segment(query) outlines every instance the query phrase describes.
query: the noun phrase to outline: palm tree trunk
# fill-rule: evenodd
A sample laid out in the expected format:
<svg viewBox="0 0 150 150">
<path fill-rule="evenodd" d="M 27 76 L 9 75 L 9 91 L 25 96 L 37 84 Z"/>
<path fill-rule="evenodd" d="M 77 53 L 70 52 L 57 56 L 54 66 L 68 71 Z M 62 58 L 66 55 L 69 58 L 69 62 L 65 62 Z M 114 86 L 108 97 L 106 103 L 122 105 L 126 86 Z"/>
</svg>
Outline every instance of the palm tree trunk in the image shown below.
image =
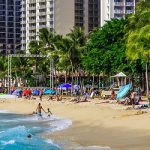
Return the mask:
<svg viewBox="0 0 150 150">
<path fill-rule="evenodd" d="M 65 72 L 65 83 L 67 83 L 67 69 Z"/>
<path fill-rule="evenodd" d="M 94 86 L 95 78 L 94 73 L 93 75 L 92 86 Z"/>
<path fill-rule="evenodd" d="M 146 63 L 146 73 L 145 71 L 146 79 L 146 93 L 147 95 L 149 91 L 149 87 L 148 82 L 149 82 L 148 75 L 148 63 Z"/>
<path fill-rule="evenodd" d="M 72 72 L 72 83 L 73 85 L 73 80 L 74 70 L 72 61 L 70 60 Z"/>
</svg>

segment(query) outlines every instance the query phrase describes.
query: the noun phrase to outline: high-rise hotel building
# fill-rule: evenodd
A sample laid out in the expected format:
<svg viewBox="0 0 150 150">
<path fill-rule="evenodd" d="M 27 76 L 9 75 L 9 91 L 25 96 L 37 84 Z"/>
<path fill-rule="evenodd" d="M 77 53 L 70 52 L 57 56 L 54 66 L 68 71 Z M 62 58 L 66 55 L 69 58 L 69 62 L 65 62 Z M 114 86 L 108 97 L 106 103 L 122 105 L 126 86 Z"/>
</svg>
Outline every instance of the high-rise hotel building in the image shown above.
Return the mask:
<svg viewBox="0 0 150 150">
<path fill-rule="evenodd" d="M 21 49 L 23 50 L 27 50 L 28 48 L 28 43 L 32 40 L 34 40 L 38 38 L 37 34 L 38 36 L 39 29 L 46 27 L 52 29 L 53 29 L 59 34 L 65 35 L 70 32 L 70 31 L 73 27 L 74 26 L 79 26 L 83 28 L 86 34 L 93 30 L 96 26 L 97 27 L 103 26 L 106 21 L 111 19 L 112 18 L 120 18 L 125 16 L 125 14 L 132 13 L 134 12 L 135 4 L 135 0 L 21 0 L 21 27 L 22 25 L 21 32 L 21 42 L 22 46 Z"/>
<path fill-rule="evenodd" d="M 101 11 L 100 9 L 101 17 L 101 22 L 100 20 L 101 24 L 99 25 L 103 26 L 107 21 L 112 19 L 113 18 L 119 18 L 117 19 L 123 18 L 126 14 L 130 14 L 135 12 L 135 6 L 136 0 L 101 0 Z"/>
<path fill-rule="evenodd" d="M 27 50 L 28 48 L 28 43 L 32 40 L 38 39 L 37 35 L 39 31 L 39 29 L 46 27 L 53 29 L 57 32 L 56 33 L 64 35 L 70 32 L 70 31 L 73 27 L 74 26 L 79 26 L 84 28 L 85 32 L 86 33 L 87 33 L 93 29 L 94 27 L 98 27 L 100 24 L 100 0 L 22 0 L 21 5 L 22 6 L 21 11 L 22 12 L 21 17 L 21 27 L 22 25 L 21 32 L 22 32 L 21 37 L 22 50 Z"/>
<path fill-rule="evenodd" d="M 20 50 L 21 45 L 20 42 L 20 14 L 21 16 L 20 7 L 21 9 L 20 1 L 22 0 L 0 0 L 0 54 L 5 54 L 14 53 L 19 50 Z"/>
</svg>

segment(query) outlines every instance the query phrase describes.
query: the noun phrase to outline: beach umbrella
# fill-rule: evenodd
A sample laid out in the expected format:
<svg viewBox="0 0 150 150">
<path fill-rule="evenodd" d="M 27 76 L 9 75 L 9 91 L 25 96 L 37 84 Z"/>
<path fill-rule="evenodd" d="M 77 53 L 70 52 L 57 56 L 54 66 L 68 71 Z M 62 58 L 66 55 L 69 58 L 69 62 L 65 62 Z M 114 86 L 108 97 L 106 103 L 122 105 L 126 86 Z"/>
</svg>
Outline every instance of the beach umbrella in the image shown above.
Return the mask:
<svg viewBox="0 0 150 150">
<path fill-rule="evenodd" d="M 116 99 L 120 99 L 126 95 L 128 93 L 132 86 L 131 84 L 127 84 L 127 85 L 121 87 L 117 94 L 117 95 Z"/>
<path fill-rule="evenodd" d="M 70 89 L 71 88 L 71 84 L 67 83 L 59 85 L 59 88 L 63 90 Z"/>
<path fill-rule="evenodd" d="M 45 89 L 44 92 L 44 94 L 50 94 L 54 95 L 56 92 L 55 90 L 49 89 Z"/>
<path fill-rule="evenodd" d="M 22 95 L 24 96 L 29 95 L 31 94 L 31 90 L 27 89 L 24 90 Z"/>
<path fill-rule="evenodd" d="M 38 89 L 34 89 L 32 93 L 34 94 L 32 95 L 39 95 L 39 91 L 40 92 Z"/>
<path fill-rule="evenodd" d="M 21 89 L 17 89 L 11 94 L 14 95 L 20 96 L 22 91 Z"/>
</svg>

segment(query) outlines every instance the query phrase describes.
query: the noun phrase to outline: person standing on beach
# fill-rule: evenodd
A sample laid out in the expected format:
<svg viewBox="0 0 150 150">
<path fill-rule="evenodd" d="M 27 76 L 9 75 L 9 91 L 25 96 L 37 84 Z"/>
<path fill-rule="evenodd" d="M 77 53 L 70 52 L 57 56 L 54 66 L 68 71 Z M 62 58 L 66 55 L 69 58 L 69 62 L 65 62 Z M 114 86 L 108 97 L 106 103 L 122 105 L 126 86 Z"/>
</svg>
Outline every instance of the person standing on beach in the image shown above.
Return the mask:
<svg viewBox="0 0 150 150">
<path fill-rule="evenodd" d="M 114 89 L 112 89 L 111 94 L 111 100 L 115 100 L 115 93 Z"/>
<path fill-rule="evenodd" d="M 133 91 L 131 91 L 131 100 L 133 108 L 135 108 L 135 97 L 136 93 Z"/>
<path fill-rule="evenodd" d="M 148 95 L 149 106 L 150 108 L 150 92 L 149 90 Z"/>
<path fill-rule="evenodd" d="M 42 116 L 42 110 L 46 113 L 41 104 L 40 102 L 37 107 L 36 111 L 39 116 Z"/>
<path fill-rule="evenodd" d="M 42 102 L 43 91 L 41 88 L 39 92 L 39 97 Z"/>
</svg>

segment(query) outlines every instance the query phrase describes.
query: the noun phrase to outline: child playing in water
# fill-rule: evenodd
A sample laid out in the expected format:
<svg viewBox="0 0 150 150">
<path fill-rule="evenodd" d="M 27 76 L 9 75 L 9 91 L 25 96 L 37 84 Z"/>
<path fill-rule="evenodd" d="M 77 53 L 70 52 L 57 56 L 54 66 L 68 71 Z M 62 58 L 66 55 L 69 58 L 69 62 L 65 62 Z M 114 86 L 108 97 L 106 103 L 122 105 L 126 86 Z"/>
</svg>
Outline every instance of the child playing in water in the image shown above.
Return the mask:
<svg viewBox="0 0 150 150">
<path fill-rule="evenodd" d="M 47 111 L 48 110 L 47 114 L 48 112 L 48 116 L 49 118 L 52 114 L 52 113 L 48 107 Z"/>
</svg>

